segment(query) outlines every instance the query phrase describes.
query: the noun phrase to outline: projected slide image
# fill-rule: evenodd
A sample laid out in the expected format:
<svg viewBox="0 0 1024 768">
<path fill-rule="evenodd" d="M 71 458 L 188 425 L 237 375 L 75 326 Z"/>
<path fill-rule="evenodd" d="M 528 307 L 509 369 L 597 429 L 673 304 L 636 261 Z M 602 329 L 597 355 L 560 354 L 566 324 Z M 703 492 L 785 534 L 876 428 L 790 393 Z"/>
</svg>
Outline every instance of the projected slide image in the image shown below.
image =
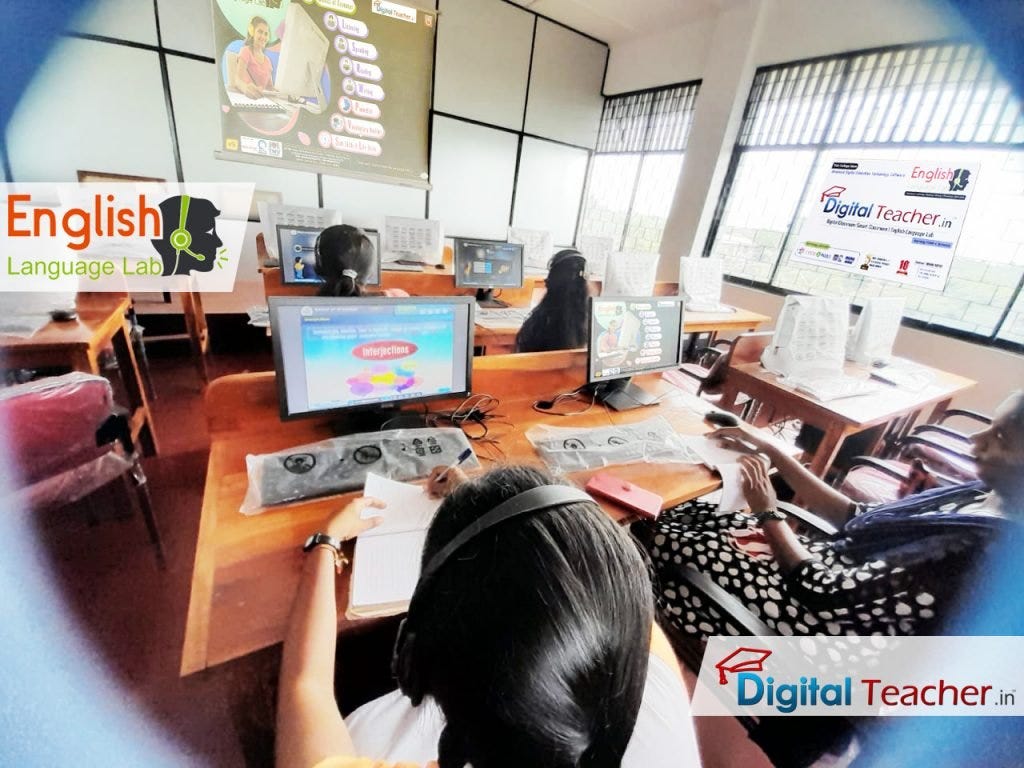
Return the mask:
<svg viewBox="0 0 1024 768">
<path fill-rule="evenodd" d="M 308 402 L 311 409 L 327 409 L 434 395 L 453 391 L 455 383 L 451 354 L 454 338 L 454 313 L 445 308 L 418 308 L 417 314 L 404 317 L 391 312 L 372 318 L 349 315 L 310 318 L 304 321 L 302 329 Z"/>
</svg>

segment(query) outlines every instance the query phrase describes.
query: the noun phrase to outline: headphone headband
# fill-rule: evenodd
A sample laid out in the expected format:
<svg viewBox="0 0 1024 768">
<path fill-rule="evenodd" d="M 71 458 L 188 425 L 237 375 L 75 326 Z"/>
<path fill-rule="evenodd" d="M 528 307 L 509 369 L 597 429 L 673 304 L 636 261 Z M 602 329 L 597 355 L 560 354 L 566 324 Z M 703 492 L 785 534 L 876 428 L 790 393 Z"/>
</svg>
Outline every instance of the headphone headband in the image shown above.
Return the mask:
<svg viewBox="0 0 1024 768">
<path fill-rule="evenodd" d="M 555 485 L 544 485 L 527 490 L 503 502 L 491 511 L 469 524 L 435 554 L 422 570 L 415 592 L 420 591 L 458 550 L 471 540 L 485 531 L 512 518 L 572 502 L 588 502 L 596 504 L 593 498 L 582 490 L 571 486 Z"/>
</svg>

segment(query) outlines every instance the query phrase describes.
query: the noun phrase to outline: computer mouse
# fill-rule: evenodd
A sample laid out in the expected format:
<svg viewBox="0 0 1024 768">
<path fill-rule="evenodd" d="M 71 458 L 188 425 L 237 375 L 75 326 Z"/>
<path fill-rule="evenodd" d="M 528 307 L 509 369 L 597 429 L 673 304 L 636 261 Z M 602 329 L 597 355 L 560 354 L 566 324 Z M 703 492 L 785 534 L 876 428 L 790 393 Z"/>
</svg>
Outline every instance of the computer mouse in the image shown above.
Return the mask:
<svg viewBox="0 0 1024 768">
<path fill-rule="evenodd" d="M 739 420 L 735 415 L 721 411 L 710 411 L 705 414 L 704 419 L 711 423 L 721 427 L 734 427 L 739 425 Z"/>
<path fill-rule="evenodd" d="M 50 312 L 51 319 L 56 322 L 69 322 L 76 321 L 78 318 L 77 312 L 73 309 L 55 309 Z"/>
</svg>

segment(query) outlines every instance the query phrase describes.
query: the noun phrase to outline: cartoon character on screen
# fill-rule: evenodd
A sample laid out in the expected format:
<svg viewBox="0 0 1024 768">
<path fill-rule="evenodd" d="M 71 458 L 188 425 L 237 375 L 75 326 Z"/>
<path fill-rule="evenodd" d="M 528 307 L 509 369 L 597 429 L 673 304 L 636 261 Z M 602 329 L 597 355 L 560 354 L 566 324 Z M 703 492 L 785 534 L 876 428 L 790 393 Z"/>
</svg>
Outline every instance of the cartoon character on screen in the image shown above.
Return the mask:
<svg viewBox="0 0 1024 768">
<path fill-rule="evenodd" d="M 621 347 L 621 338 L 623 323 L 622 318 L 616 317 L 610 320 L 606 329 L 598 336 L 598 346 L 599 352 L 601 355 L 615 353 Z"/>
<path fill-rule="evenodd" d="M 193 271 L 200 272 L 210 272 L 214 267 L 218 250 L 223 244 L 216 231 L 216 219 L 221 212 L 210 200 L 186 195 L 168 197 L 158 205 L 162 214 L 162 238 L 150 240 L 164 262 L 162 275 L 186 275 Z"/>
<path fill-rule="evenodd" d="M 294 269 L 295 278 L 300 280 L 304 278 L 305 263 L 301 254 L 295 256 Z"/>
</svg>

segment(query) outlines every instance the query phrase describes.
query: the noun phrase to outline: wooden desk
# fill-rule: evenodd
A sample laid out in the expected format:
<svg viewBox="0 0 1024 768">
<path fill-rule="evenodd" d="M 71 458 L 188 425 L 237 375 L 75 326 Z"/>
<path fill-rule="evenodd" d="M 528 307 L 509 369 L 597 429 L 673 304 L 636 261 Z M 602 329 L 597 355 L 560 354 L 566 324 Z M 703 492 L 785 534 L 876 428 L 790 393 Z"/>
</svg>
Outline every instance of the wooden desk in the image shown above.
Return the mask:
<svg viewBox="0 0 1024 768">
<path fill-rule="evenodd" d="M 689 334 L 754 331 L 762 324 L 772 321 L 770 317 L 745 309 L 737 308 L 734 313 L 725 313 L 685 312 L 683 332 Z M 508 354 L 515 351 L 515 338 L 519 330 L 519 326 L 484 328 L 478 325 L 474 333 L 475 345 L 484 348 L 484 353 L 490 355 Z"/>
<path fill-rule="evenodd" d="M 247 517 L 238 512 L 247 487 L 245 456 L 250 453 L 268 453 L 332 436 L 326 423 L 315 421 L 280 422 L 273 372 L 227 376 L 211 382 L 206 394 L 206 410 L 211 437 L 211 449 L 200 524 L 181 667 L 183 676 L 281 642 L 300 574 L 302 541 L 355 493 L 269 509 L 259 516 Z M 689 397 L 654 375 L 639 379 L 651 393 L 670 392 L 657 407 L 611 414 L 598 404 L 582 415 L 560 417 L 543 415 L 532 410 L 534 400 L 577 388 L 585 379 L 586 354 L 579 352 L 555 352 L 474 358 L 473 389 L 501 398 L 499 411 L 510 425 L 493 424 L 491 434 L 499 436 L 505 461 L 539 463 L 539 458 L 524 434 L 529 427 L 542 421 L 560 426 L 604 426 L 664 416 L 680 431 L 695 433 L 708 431 L 699 414 L 685 406 Z M 705 467 L 682 464 L 636 464 L 615 467 L 614 472 L 662 495 L 667 507 L 714 490 L 721 481 Z M 370 620 L 351 621 L 343 617 L 349 594 L 348 572 L 338 581 L 339 631 L 357 631 Z M 474 446 L 485 468 L 493 464 L 484 446 Z M 598 469 L 572 475 L 581 486 Z M 608 509 L 621 516 L 622 510 Z"/>
<path fill-rule="evenodd" d="M 846 437 L 870 428 L 902 422 L 898 429 L 904 435 L 925 408 L 932 407 L 931 421 L 946 410 L 953 396 L 975 385 L 975 381 L 935 369 L 933 382 L 923 390 L 915 392 L 886 385 L 876 393 L 822 402 L 797 391 L 763 368 L 758 361 L 730 367 L 723 383 L 720 407 L 728 409 L 734 405 L 737 394 L 743 393 L 758 401 L 769 403 L 778 415 L 785 418 L 797 418 L 822 430 L 824 435 L 812 458 L 809 469 L 820 477 L 824 477 Z M 845 374 L 861 378 L 869 378 L 870 368 L 852 363 L 846 363 Z"/>
<path fill-rule="evenodd" d="M 72 322 L 50 322 L 30 337 L 0 336 L 0 368 L 68 367 L 74 370 L 100 375 L 99 356 L 106 344 L 112 344 L 132 415 L 131 421 L 133 438 L 139 442 L 145 455 L 154 455 L 158 448 L 148 403 L 130 339 L 130 332 L 126 318 L 131 299 L 126 294 L 106 293 L 82 293 L 76 299 L 77 320 Z"/>
</svg>

